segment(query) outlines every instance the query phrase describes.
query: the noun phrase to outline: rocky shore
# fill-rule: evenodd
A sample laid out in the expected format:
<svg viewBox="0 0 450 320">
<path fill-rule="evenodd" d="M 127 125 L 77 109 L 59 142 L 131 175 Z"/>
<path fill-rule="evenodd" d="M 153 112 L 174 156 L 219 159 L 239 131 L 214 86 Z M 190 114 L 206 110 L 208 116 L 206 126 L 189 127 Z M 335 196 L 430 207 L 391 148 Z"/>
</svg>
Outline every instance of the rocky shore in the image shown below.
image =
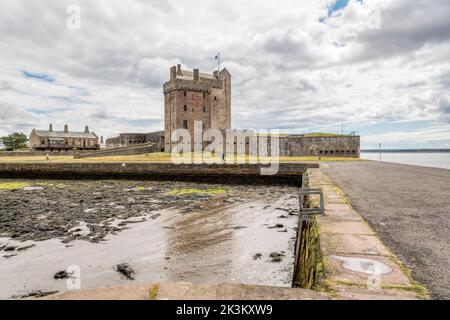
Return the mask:
<svg viewBox="0 0 450 320">
<path fill-rule="evenodd" d="M 76 239 L 97 242 L 103 241 L 106 235 L 115 234 L 127 228 L 128 224 L 157 219 L 161 210 L 171 208 L 182 209 L 182 213 L 186 214 L 194 210 L 210 210 L 229 204 L 243 202 L 250 197 L 276 197 L 283 191 L 277 187 L 268 187 L 262 188 L 234 185 L 208 184 L 181 182 L 141 181 L 91 181 L 87 180 L 75 181 L 48 181 L 8 180 L 2 179 L 0 183 L 0 238 L 8 238 L 21 241 L 33 240 L 38 241 L 57 238 L 66 244 Z M 13 251 L 18 248 L 7 248 L 5 244 L 0 244 L 0 250 Z"/>
</svg>

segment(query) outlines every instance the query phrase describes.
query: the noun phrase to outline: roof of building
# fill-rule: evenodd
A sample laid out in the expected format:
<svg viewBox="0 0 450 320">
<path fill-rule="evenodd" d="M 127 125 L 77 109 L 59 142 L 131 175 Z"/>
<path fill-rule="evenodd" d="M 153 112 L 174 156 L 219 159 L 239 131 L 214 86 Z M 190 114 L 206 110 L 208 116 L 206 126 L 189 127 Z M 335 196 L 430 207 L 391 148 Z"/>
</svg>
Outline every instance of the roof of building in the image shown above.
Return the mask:
<svg viewBox="0 0 450 320">
<path fill-rule="evenodd" d="M 189 70 L 184 70 L 182 69 L 181 71 L 182 75 L 177 74 L 177 78 L 179 79 L 188 80 L 193 80 L 193 71 Z M 215 80 L 217 79 L 213 74 L 203 73 L 199 72 L 199 74 L 200 80 L 205 79 L 211 80 Z"/>
<path fill-rule="evenodd" d="M 98 138 L 96 134 L 93 132 L 86 133 L 84 132 L 74 132 L 68 131 L 70 132 L 58 131 L 39 130 L 35 130 L 38 136 L 52 138 L 85 138 L 83 139 L 90 138 Z"/>
</svg>

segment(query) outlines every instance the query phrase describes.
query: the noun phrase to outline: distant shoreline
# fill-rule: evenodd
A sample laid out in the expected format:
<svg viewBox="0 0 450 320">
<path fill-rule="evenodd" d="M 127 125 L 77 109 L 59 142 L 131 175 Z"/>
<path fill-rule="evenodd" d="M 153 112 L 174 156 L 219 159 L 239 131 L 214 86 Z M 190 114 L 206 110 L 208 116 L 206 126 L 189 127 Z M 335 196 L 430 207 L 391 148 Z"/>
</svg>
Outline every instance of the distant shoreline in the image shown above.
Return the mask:
<svg viewBox="0 0 450 320">
<path fill-rule="evenodd" d="M 365 150 L 362 150 L 359 152 L 364 153 L 413 153 L 450 153 L 450 149 L 381 149 L 383 150 L 375 149 L 369 149 Z"/>
</svg>

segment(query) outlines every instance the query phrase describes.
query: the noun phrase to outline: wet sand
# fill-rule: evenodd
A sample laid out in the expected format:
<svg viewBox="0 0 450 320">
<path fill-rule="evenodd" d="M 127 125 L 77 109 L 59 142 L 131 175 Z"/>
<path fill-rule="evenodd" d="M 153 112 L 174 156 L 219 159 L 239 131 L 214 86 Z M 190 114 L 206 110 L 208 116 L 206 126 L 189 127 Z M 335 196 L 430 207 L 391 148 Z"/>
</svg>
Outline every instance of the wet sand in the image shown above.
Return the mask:
<svg viewBox="0 0 450 320">
<path fill-rule="evenodd" d="M 61 210 L 61 203 L 75 203 L 80 188 L 79 194 L 102 193 L 96 195 L 96 206 L 89 203 L 71 211 L 77 217 L 73 221 L 64 213 L 63 229 L 58 227 L 58 214 L 52 214 L 50 227 L 41 232 L 29 227 L 30 232 L 11 239 L 11 233 L 19 230 L 10 220 L 0 223 L 1 230 L 0 247 L 5 246 L 0 253 L 0 299 L 6 299 L 36 291 L 67 291 L 66 279 L 54 280 L 54 274 L 75 265 L 81 269 L 81 288 L 94 288 L 133 283 L 147 283 L 155 281 L 187 281 L 195 283 L 216 283 L 220 282 L 286 286 L 291 286 L 293 267 L 293 249 L 297 223 L 297 200 L 295 188 L 289 187 L 207 185 L 197 183 L 108 181 L 82 182 L 72 181 L 60 188 L 54 186 L 31 190 L 1 190 L 0 195 L 3 200 L 14 198 L 16 206 L 0 207 L 2 216 L 8 210 L 8 216 L 16 216 L 16 222 L 23 216 L 30 221 L 50 212 Z M 46 207 L 26 213 L 21 199 L 60 199 L 49 201 Z M 119 263 L 127 263 L 135 270 L 134 280 L 129 280 L 113 268 Z M 204 189 L 206 193 L 184 194 L 172 190 L 199 190 Z M 119 209 L 105 210 L 111 202 L 113 196 Z M 270 253 L 282 254 L 281 261 L 274 261 Z M 37 221 L 37 225 L 46 220 L 45 216 Z M 109 186 L 100 192 L 98 186 Z M 17 247 L 11 251 L 3 250 L 8 247 Z M 130 196 L 134 201 L 128 205 Z"/>
</svg>

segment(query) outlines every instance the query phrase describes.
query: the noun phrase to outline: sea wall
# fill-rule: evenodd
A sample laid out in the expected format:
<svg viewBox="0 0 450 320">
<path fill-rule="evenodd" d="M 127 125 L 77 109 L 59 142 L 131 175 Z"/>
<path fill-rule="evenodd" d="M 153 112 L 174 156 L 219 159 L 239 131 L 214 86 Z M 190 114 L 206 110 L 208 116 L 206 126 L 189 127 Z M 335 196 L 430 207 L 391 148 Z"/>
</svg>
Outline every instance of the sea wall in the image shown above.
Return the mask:
<svg viewBox="0 0 450 320">
<path fill-rule="evenodd" d="M 178 165 L 170 163 L 62 163 L 52 162 L 50 163 L 0 163 L 0 178 L 47 178 L 70 179 L 93 178 L 124 178 L 158 180 L 197 181 L 195 182 L 254 184 L 284 184 L 301 186 L 303 173 L 310 167 L 318 167 L 318 164 L 280 164 L 278 174 L 265 176 L 261 175 L 261 168 L 265 166 L 259 164 L 255 165 L 249 164 L 234 165 L 230 164 L 223 165 L 191 164 L 184 164 Z"/>
<path fill-rule="evenodd" d="M 320 235 L 317 222 L 315 215 L 307 215 L 299 215 L 298 225 L 294 253 L 295 257 L 294 264 L 294 270 L 292 286 L 307 289 L 314 289 L 319 283 L 320 277 L 323 273 L 324 266 L 320 242 Z M 308 171 L 304 173 L 302 181 L 302 188 L 310 188 Z M 309 196 L 305 196 L 303 206 L 307 208 L 311 207 L 311 200 Z"/>
</svg>

